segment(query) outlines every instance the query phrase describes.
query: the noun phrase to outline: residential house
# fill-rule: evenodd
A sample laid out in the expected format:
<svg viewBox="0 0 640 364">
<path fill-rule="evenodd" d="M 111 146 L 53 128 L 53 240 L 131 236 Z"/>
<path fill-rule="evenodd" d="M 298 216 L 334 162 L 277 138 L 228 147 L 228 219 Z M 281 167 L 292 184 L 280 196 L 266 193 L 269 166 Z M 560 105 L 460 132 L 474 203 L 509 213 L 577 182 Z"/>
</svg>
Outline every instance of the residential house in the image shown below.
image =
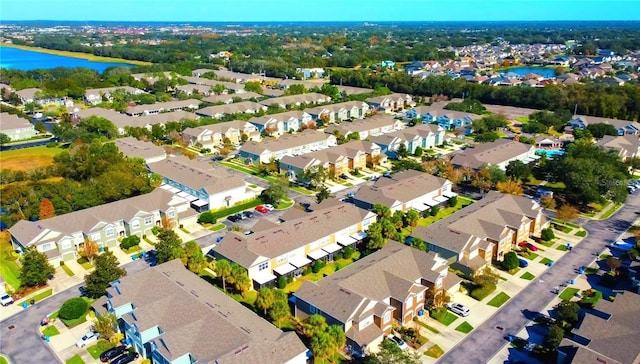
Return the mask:
<svg viewBox="0 0 640 364">
<path fill-rule="evenodd" d="M 571 339 L 563 339 L 558 349 L 557 364 L 584 363 L 606 363 L 610 364 L 631 363 L 640 363 L 640 347 L 636 344 L 637 338 L 640 334 L 640 297 L 637 292 L 629 291 L 623 291 L 614 296 L 616 300 L 599 300 L 596 309 L 585 310 L 584 316 L 578 324 L 572 331 Z"/>
<path fill-rule="evenodd" d="M 194 209 L 200 212 L 230 207 L 242 201 L 255 197 L 255 192 L 249 188 L 247 183 L 239 175 L 230 173 L 226 168 L 220 167 L 215 168 L 206 161 L 191 160 L 185 157 L 171 157 L 158 162 L 148 164 L 149 170 L 162 176 L 166 188 L 175 192 L 189 201 Z"/>
<path fill-rule="evenodd" d="M 172 72 L 165 72 L 146 73 L 142 73 L 130 74 L 134 79 L 138 81 L 142 81 L 152 85 L 159 80 L 166 79 L 170 80 L 174 77 L 179 77 L 178 75 Z"/>
<path fill-rule="evenodd" d="M 543 214 L 543 208 L 535 201 L 524 197 L 490 191 L 484 198 L 429 226 L 418 226 L 411 235 L 426 242 L 429 250 L 435 252 L 449 261 L 453 268 L 462 270 L 469 273 L 490 264 L 492 259 L 502 261 L 505 254 L 512 250 L 518 242 L 524 241 L 533 236 L 539 236 L 542 230 L 548 226 L 549 222 Z"/>
<path fill-rule="evenodd" d="M 188 109 L 194 110 L 198 108 L 200 104 L 200 100 L 194 99 L 190 99 L 188 100 L 179 100 L 175 101 L 163 102 L 147 105 L 139 105 L 128 107 L 125 113 L 130 116 L 137 117 L 144 115 L 153 115 L 158 114 L 164 112 L 171 112 Z"/>
<path fill-rule="evenodd" d="M 318 104 L 327 103 L 331 101 L 330 97 L 322 94 L 316 93 L 307 93 L 303 94 L 284 96 L 267 99 L 259 103 L 267 107 L 272 105 L 276 105 L 284 109 L 310 104 Z"/>
<path fill-rule="evenodd" d="M 640 138 L 636 135 L 625 134 L 627 135 L 615 136 L 606 135 L 595 143 L 607 149 L 616 151 L 622 160 L 632 159 L 637 157 L 640 158 Z"/>
<path fill-rule="evenodd" d="M 321 120 L 325 124 L 333 123 L 353 119 L 364 119 L 369 112 L 369 106 L 367 103 L 358 101 L 345 102 L 325 105 L 313 108 L 305 109 L 305 112 L 309 113 L 313 118 L 315 120 Z"/>
<path fill-rule="evenodd" d="M 636 135 L 640 134 L 640 123 L 634 121 L 622 120 L 598 117 L 578 115 L 574 115 L 574 116 L 568 123 L 568 125 L 575 129 L 576 128 L 584 129 L 590 124 L 598 124 L 602 123 L 612 125 L 615 127 L 618 132 L 618 135 L 624 135 L 628 134 L 632 135 Z"/>
<path fill-rule="evenodd" d="M 160 161 L 166 158 L 166 154 L 165 149 L 150 142 L 138 140 L 133 137 L 126 137 L 124 138 L 116 139 L 114 143 L 123 154 L 128 158 L 143 158 L 147 164 Z"/>
<path fill-rule="evenodd" d="M 278 276 L 293 277 L 301 276 L 304 268 L 316 260 L 329 261 L 346 246 L 353 246 L 362 240 L 364 232 L 370 224 L 376 221 L 376 214 L 335 199 L 326 199 L 321 203 L 310 207 L 311 213 L 293 209 L 282 215 L 283 223 L 277 224 L 262 218 L 252 229 L 253 233 L 248 235 L 241 232 L 229 232 L 213 249 L 215 258 L 223 258 L 236 263 L 247 269 L 249 276 L 254 281 L 254 288 L 274 285 Z"/>
<path fill-rule="evenodd" d="M 413 326 L 412 319 L 425 314 L 424 305 L 432 301 L 432 296 L 445 294 L 447 290 L 453 292 L 458 289 L 460 280 L 453 274 L 449 274 L 447 263 L 436 254 L 431 252 L 424 252 L 395 241 L 389 241 L 383 248 L 316 282 L 306 280 L 293 295 L 294 311 L 295 316 L 302 319 L 314 314 L 321 314 L 330 325 L 339 325 L 346 333 L 348 351 L 359 353 L 375 353 L 384 337 L 390 335 L 394 323 L 404 327 Z"/>
<path fill-rule="evenodd" d="M 109 120 L 116 126 L 119 135 L 125 135 L 128 127 L 143 127 L 150 131 L 153 125 L 164 125 L 169 122 L 179 121 L 184 119 L 189 120 L 194 120 L 198 119 L 198 115 L 190 112 L 181 110 L 170 112 L 165 112 L 157 114 L 144 115 L 135 117 L 109 109 L 96 107 L 82 110 L 76 109 L 71 113 L 72 118 L 78 120 L 93 116 L 103 117 Z"/>
<path fill-rule="evenodd" d="M 58 265 L 60 261 L 74 260 L 78 258 L 77 250 L 83 247 L 86 240 L 93 240 L 101 247 L 116 247 L 120 238 L 135 235 L 141 237 L 146 234 L 150 234 L 152 229 L 157 226 L 161 226 L 164 218 L 175 225 L 193 220 L 195 224 L 196 212 L 188 207 L 190 202 L 163 189 L 156 189 L 151 193 L 68 213 L 37 221 L 20 220 L 9 229 L 13 249 L 21 251 L 30 246 L 35 246 L 38 251 L 46 254 L 50 262 L 54 265 Z"/>
<path fill-rule="evenodd" d="M 176 91 L 185 93 L 186 95 L 190 96 L 196 94 L 202 95 L 204 96 L 208 96 L 212 93 L 211 88 L 211 86 L 205 85 L 192 84 L 189 84 L 185 85 L 180 85 L 175 87 Z"/>
<path fill-rule="evenodd" d="M 324 78 L 325 71 L 323 68 L 319 68 L 315 67 L 317 68 L 298 68 L 296 69 L 296 73 L 300 73 L 303 75 L 303 79 L 316 78 Z"/>
<path fill-rule="evenodd" d="M 218 80 L 213 80 L 205 78 L 194 77 L 186 77 L 182 77 L 191 84 L 201 86 L 208 86 L 210 90 L 220 84 L 223 88 L 223 94 L 231 93 L 236 94 L 241 94 L 246 92 L 244 88 L 244 84 L 241 84 L 233 82 L 226 82 Z"/>
<path fill-rule="evenodd" d="M 415 105 L 411 96 L 407 94 L 394 93 L 389 95 L 369 98 L 365 100 L 370 106 L 372 110 L 378 110 L 386 112 L 394 112 L 403 110 L 407 108 Z"/>
<path fill-rule="evenodd" d="M 262 83 L 267 82 L 278 82 L 280 79 L 265 76 L 261 74 L 251 74 L 235 72 L 227 70 L 216 70 L 215 73 L 220 80 L 226 80 L 237 83 L 245 83 L 253 81 Z"/>
<path fill-rule="evenodd" d="M 52 97 L 43 95 L 43 90 L 36 88 L 29 88 L 15 91 L 15 93 L 20 99 L 23 105 L 27 103 L 34 103 L 42 106 L 51 104 L 61 106 L 65 106 L 69 107 L 74 105 L 72 100 L 70 98 L 62 97 Z"/>
<path fill-rule="evenodd" d="M 563 149 L 569 142 L 573 141 L 573 136 L 569 134 L 565 134 L 559 137 L 554 137 L 541 135 L 534 138 L 536 143 L 535 145 L 536 149 L 552 150 L 556 150 Z"/>
<path fill-rule="evenodd" d="M 414 154 L 418 147 L 425 149 L 429 149 L 443 144 L 445 135 L 445 130 L 439 126 L 431 124 L 420 124 L 415 126 L 385 134 L 371 137 L 371 141 L 381 146 L 382 152 L 391 158 L 397 158 L 397 152 L 402 144 L 404 145 L 409 153 Z"/>
<path fill-rule="evenodd" d="M 294 110 L 286 112 L 256 117 L 253 117 L 248 121 L 252 124 L 256 126 L 259 132 L 271 136 L 279 136 L 288 132 L 292 132 L 311 127 L 312 129 L 315 128 L 315 123 L 313 120 L 311 115 L 305 111 L 300 111 Z"/>
<path fill-rule="evenodd" d="M 242 101 L 244 102 L 232 103 L 227 105 L 223 105 L 211 106 L 200 109 L 196 111 L 197 115 L 206 117 L 219 119 L 226 115 L 238 114 L 241 113 L 254 114 L 262 111 L 266 111 L 267 107 L 261 104 L 255 102 L 247 101 Z"/>
<path fill-rule="evenodd" d="M 237 121 L 226 122 L 185 129 L 181 134 L 183 139 L 190 146 L 201 148 L 215 149 L 224 144 L 224 140 L 227 139 L 233 144 L 238 145 L 242 140 L 242 135 L 247 135 L 247 140 L 260 141 L 260 134 L 255 126 L 249 122 L 237 120 Z"/>
<path fill-rule="evenodd" d="M 7 135 L 11 141 L 23 140 L 32 138 L 39 134 L 36 130 L 34 126 L 29 120 L 21 118 L 16 115 L 6 113 L 5 111 L 0 114 L 0 120 L 2 121 L 0 124 L 0 133 Z"/>
<path fill-rule="evenodd" d="M 363 186 L 357 191 L 353 197 L 353 203 L 357 206 L 369 210 L 371 210 L 375 204 L 381 204 L 390 208 L 392 212 L 399 211 L 405 212 L 412 209 L 421 212 L 427 211 L 432 207 L 445 203 L 451 198 L 458 195 L 452 189 L 452 185 L 451 181 L 422 172 L 411 170 L 406 170 L 384 178 L 379 178 L 372 186 Z"/>
<path fill-rule="evenodd" d="M 207 102 L 214 104 L 218 104 L 220 103 L 229 104 L 238 101 L 242 101 L 246 100 L 262 98 L 263 96 L 257 93 L 251 92 L 242 92 L 244 93 L 232 94 L 213 95 L 206 97 L 201 100 Z"/>
<path fill-rule="evenodd" d="M 459 129 L 471 130 L 473 122 L 481 118 L 481 116 L 476 114 L 442 109 L 432 109 L 421 115 L 421 119 L 423 123 L 429 123 L 436 124 L 447 130 Z"/>
<path fill-rule="evenodd" d="M 370 142 L 358 140 L 309 153 L 295 156 L 285 155 L 280 161 L 280 169 L 287 172 L 290 178 L 295 178 L 297 173 L 308 169 L 322 167 L 331 175 L 335 177 L 346 174 L 355 169 L 361 170 L 367 168 L 367 164 L 373 163 L 380 164 L 384 163 L 385 159 L 380 151 L 380 147 Z"/>
<path fill-rule="evenodd" d="M 429 112 L 434 110 L 434 108 L 429 106 L 419 105 L 421 106 L 416 106 L 412 108 L 405 113 L 405 116 L 410 119 L 417 119 L 421 120 L 426 119 L 428 118 Z"/>
<path fill-rule="evenodd" d="M 198 78 L 203 75 L 209 73 L 215 73 L 216 70 L 212 69 L 197 69 L 192 71 L 192 76 Z"/>
<path fill-rule="evenodd" d="M 389 115 L 385 114 L 377 114 L 362 120 L 355 120 L 342 123 L 338 125 L 333 125 L 325 128 L 325 132 L 331 134 L 338 134 L 347 137 L 353 133 L 358 133 L 360 141 L 375 136 L 400 130 L 404 127 L 404 123 L 400 120 L 395 119 Z"/>
<path fill-rule="evenodd" d="M 279 97 L 284 96 L 284 91 L 280 89 L 270 88 L 263 88 L 262 93 L 263 96 L 270 97 Z"/>
<path fill-rule="evenodd" d="M 120 92 L 124 94 L 137 95 L 147 92 L 133 87 L 127 86 L 118 86 L 116 87 L 109 87 L 105 88 L 89 89 L 85 91 L 84 99 L 87 103 L 95 105 L 100 103 L 104 101 L 112 101 L 111 94 L 115 92 Z"/>
<path fill-rule="evenodd" d="M 247 162 L 252 163 L 269 163 L 273 160 L 279 160 L 286 155 L 294 156 L 315 151 L 337 145 L 336 137 L 332 135 L 328 135 L 322 132 L 311 129 L 306 129 L 299 133 L 293 134 L 286 134 L 276 139 L 263 139 L 260 143 L 254 142 L 247 142 L 239 149 L 239 156 Z"/>
<path fill-rule="evenodd" d="M 529 144 L 525 144 L 518 141 L 506 139 L 500 139 L 493 142 L 476 144 L 474 147 L 459 151 L 454 153 L 451 161 L 455 167 L 465 167 L 477 170 L 485 166 L 496 166 L 504 170 L 511 161 L 519 160 L 526 164 L 530 163 L 540 158 L 535 153 L 535 146 Z"/>
<path fill-rule="evenodd" d="M 92 307 L 98 316 L 114 314 L 118 321 L 118 328 L 141 356 L 154 363 L 172 364 L 187 363 L 258 363 L 266 360 L 272 363 L 305 364 L 307 360 L 307 349 L 294 332 L 285 333 L 185 268 L 182 262 L 178 259 L 129 275 L 111 283 L 106 295 L 94 303 Z"/>
</svg>

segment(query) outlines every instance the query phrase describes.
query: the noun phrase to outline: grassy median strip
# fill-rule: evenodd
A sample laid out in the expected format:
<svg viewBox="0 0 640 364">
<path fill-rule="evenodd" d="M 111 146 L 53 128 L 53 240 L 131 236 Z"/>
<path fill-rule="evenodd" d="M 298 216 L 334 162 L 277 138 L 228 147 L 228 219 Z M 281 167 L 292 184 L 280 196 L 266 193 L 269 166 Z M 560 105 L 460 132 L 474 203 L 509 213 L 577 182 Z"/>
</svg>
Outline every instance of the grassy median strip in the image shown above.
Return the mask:
<svg viewBox="0 0 640 364">
<path fill-rule="evenodd" d="M 436 344 L 432 346 L 424 352 L 424 355 L 434 358 L 438 358 L 442 356 L 444 353 L 443 349 Z"/>
<path fill-rule="evenodd" d="M 569 287 L 565 289 L 560 293 L 559 298 L 565 301 L 570 301 L 575 295 L 575 294 L 579 292 L 579 289 L 577 288 Z"/>
<path fill-rule="evenodd" d="M 496 296 L 487 303 L 490 306 L 498 308 L 500 307 L 510 299 L 510 296 L 503 292 L 499 292 Z"/>
<path fill-rule="evenodd" d="M 17 303 L 17 305 L 21 306 L 24 302 L 28 302 L 30 303 L 33 299 L 33 301 L 38 302 L 52 295 L 53 290 L 51 289 L 53 288 L 49 288 L 35 295 L 29 297 Z"/>
<path fill-rule="evenodd" d="M 520 278 L 527 280 L 533 280 L 535 277 L 536 276 L 529 272 L 525 272 Z"/>
<path fill-rule="evenodd" d="M 473 326 L 466 321 L 456 327 L 455 330 L 466 334 L 472 331 L 473 330 Z"/>
</svg>

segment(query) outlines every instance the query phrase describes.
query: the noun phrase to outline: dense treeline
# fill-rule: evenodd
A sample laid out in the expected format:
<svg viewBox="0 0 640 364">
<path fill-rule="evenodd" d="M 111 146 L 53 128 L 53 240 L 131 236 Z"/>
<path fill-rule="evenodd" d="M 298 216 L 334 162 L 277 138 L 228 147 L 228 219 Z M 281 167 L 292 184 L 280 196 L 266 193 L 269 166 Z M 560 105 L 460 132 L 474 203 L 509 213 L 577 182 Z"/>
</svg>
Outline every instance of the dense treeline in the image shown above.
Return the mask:
<svg viewBox="0 0 640 364">
<path fill-rule="evenodd" d="M 35 220 L 39 218 L 42 199 L 49 199 L 53 204 L 56 215 L 87 208 L 149 192 L 153 189 L 151 180 L 145 167 L 144 159 L 126 159 L 113 143 L 103 143 L 96 140 L 89 144 L 78 144 L 56 156 L 53 165 L 30 172 L 16 171 L 6 169 L 0 170 L 0 182 L 3 186 L 0 195 L 0 202 L 6 213 L 2 215 L 2 222 L 10 226 L 21 219 Z"/>
<path fill-rule="evenodd" d="M 437 95 L 442 94 L 452 98 L 465 96 L 486 103 L 539 109 L 556 110 L 562 109 L 574 111 L 576 104 L 578 114 L 607 117 L 630 120 L 637 120 L 640 116 L 640 85 L 627 83 L 623 86 L 610 86 L 594 83 L 560 86 L 550 86 L 542 88 L 520 87 L 498 87 L 482 84 L 474 84 L 461 79 L 453 79 L 447 76 L 435 76 L 420 80 L 405 74 L 396 72 L 373 73 L 369 70 L 345 70 L 332 72 L 331 79 L 332 83 L 370 88 L 382 85 L 387 87 L 393 91 L 423 96 Z"/>
</svg>

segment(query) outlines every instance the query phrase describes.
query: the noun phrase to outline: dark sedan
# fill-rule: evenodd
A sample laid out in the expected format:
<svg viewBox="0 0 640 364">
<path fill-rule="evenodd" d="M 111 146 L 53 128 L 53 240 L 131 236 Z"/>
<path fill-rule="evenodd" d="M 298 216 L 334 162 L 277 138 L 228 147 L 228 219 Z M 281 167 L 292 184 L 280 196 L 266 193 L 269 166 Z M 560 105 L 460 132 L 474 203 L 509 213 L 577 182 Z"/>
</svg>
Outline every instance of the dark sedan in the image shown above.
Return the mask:
<svg viewBox="0 0 640 364">
<path fill-rule="evenodd" d="M 126 351 L 126 347 L 125 345 L 121 345 L 110 349 L 104 352 L 100 355 L 100 358 L 101 362 L 108 362 L 108 361 L 120 356 Z"/>
<path fill-rule="evenodd" d="M 112 361 L 111 364 L 127 364 L 132 362 L 138 358 L 139 354 L 136 352 L 129 352 Z"/>
</svg>

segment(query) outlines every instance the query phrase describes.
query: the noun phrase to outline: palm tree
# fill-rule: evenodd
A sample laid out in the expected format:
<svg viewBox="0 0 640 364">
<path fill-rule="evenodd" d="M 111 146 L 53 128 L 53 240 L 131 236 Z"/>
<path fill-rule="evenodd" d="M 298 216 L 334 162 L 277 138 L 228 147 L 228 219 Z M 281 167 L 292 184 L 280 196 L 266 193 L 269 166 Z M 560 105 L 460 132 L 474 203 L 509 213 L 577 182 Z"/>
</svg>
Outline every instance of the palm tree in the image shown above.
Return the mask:
<svg viewBox="0 0 640 364">
<path fill-rule="evenodd" d="M 228 261 L 224 259 L 220 259 L 220 260 L 215 261 L 214 270 L 217 276 L 221 278 L 223 283 L 223 289 L 226 293 L 226 279 L 231 275 L 232 269 L 231 265 Z"/>
<path fill-rule="evenodd" d="M 263 310 L 265 317 L 268 309 L 275 303 L 275 297 L 274 292 L 269 287 L 264 287 L 259 290 L 255 303 L 256 307 Z"/>
<path fill-rule="evenodd" d="M 333 345 L 334 355 L 338 351 L 342 350 L 346 343 L 346 336 L 344 331 L 341 326 L 337 325 L 332 325 L 328 327 L 327 332 L 331 339 Z"/>
<path fill-rule="evenodd" d="M 331 355 L 333 354 L 334 348 L 334 343 L 329 333 L 323 332 L 311 337 L 310 343 L 310 347 L 312 351 L 315 358 L 322 362 Z"/>
</svg>

